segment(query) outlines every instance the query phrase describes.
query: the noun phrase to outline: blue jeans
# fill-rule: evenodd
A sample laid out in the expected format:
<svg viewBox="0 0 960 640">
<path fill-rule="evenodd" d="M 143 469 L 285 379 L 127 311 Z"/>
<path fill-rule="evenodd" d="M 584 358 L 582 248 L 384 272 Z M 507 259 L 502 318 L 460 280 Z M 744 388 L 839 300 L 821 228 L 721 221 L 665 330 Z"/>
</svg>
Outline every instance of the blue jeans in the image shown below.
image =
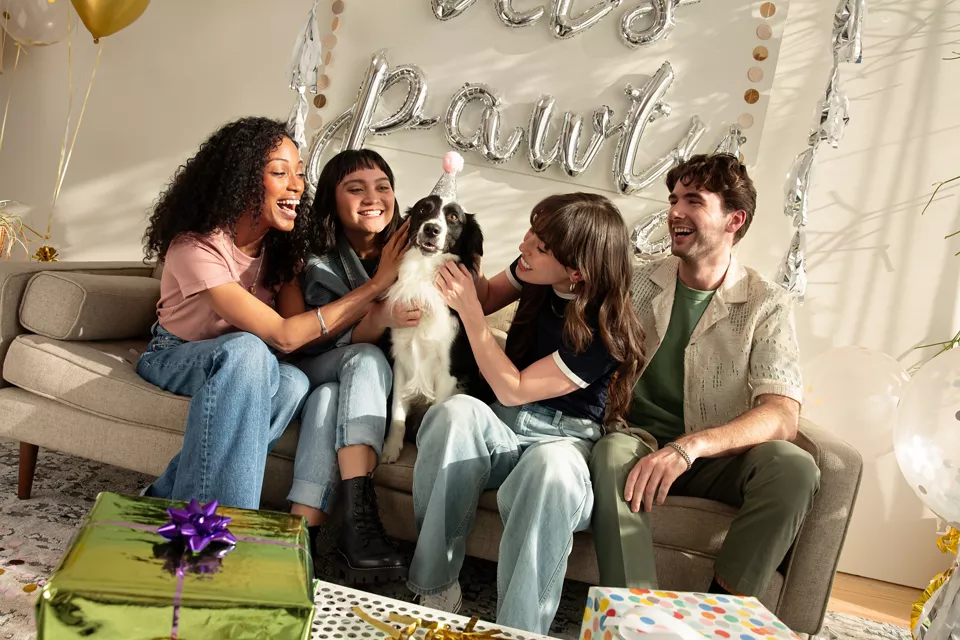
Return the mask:
<svg viewBox="0 0 960 640">
<path fill-rule="evenodd" d="M 297 363 L 309 379 L 312 391 L 306 401 L 301 417 L 301 427 L 294 469 L 294 481 L 288 497 L 289 501 L 316 508 L 329 513 L 334 505 L 340 481 L 337 453 L 343 447 L 355 445 L 369 445 L 379 457 L 383 445 L 386 427 L 387 400 L 392 384 L 392 369 L 386 357 L 380 348 L 371 344 L 358 343 L 335 348 L 321 354 L 304 358 Z"/>
<path fill-rule="evenodd" d="M 153 330 L 153 338 L 138 361 L 137 372 L 145 380 L 172 393 L 192 397 L 181 451 L 173 458 L 164 472 L 147 490 L 147 495 L 178 500 L 196 499 L 204 502 L 216 499 L 221 505 L 251 509 L 259 508 L 266 457 L 291 420 L 300 410 L 309 389 L 307 377 L 294 366 L 280 362 L 268 346 L 257 336 L 244 332 L 230 333 L 214 339 L 186 342 L 166 331 L 157 322 Z"/>
<path fill-rule="evenodd" d="M 497 624 L 546 635 L 557 610 L 574 533 L 588 528 L 594 502 L 588 462 L 593 444 L 602 436 L 602 427 L 589 420 L 564 416 L 561 412 L 535 404 L 509 408 L 496 404 L 489 406 L 470 396 L 457 395 L 427 411 L 418 434 L 418 454 L 414 472 L 413 499 L 419 538 L 410 570 L 408 586 L 416 594 L 427 595 L 443 590 L 458 580 L 465 553 L 465 543 L 475 518 L 479 496 L 484 490 L 497 489 L 497 502 L 504 528 L 499 547 Z"/>
</svg>

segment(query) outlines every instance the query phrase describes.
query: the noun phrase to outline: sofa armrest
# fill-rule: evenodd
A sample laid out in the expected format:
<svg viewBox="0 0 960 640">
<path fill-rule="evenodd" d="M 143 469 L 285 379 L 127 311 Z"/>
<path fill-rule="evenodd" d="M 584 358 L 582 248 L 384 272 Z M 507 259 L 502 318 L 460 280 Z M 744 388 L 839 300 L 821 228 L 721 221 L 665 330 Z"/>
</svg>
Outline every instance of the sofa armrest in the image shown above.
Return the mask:
<svg viewBox="0 0 960 640">
<path fill-rule="evenodd" d="M 0 261 L 0 372 L 7 352 L 13 340 L 25 330 L 19 322 L 19 310 L 24 291 L 32 276 L 41 271 L 61 271 L 108 275 L 119 275 L 151 277 L 154 272 L 154 265 L 136 261 L 124 262 L 22 262 Z M 9 386 L 0 376 L 0 387 Z"/>
<path fill-rule="evenodd" d="M 840 556 L 858 494 L 863 468 L 862 457 L 856 449 L 828 431 L 818 427 L 809 421 L 800 419 L 800 431 L 794 443 L 812 455 L 820 470 L 820 489 L 795 541 L 785 573 L 785 579 L 777 616 L 791 628 L 812 634 L 819 633 L 826 610 Z"/>
</svg>

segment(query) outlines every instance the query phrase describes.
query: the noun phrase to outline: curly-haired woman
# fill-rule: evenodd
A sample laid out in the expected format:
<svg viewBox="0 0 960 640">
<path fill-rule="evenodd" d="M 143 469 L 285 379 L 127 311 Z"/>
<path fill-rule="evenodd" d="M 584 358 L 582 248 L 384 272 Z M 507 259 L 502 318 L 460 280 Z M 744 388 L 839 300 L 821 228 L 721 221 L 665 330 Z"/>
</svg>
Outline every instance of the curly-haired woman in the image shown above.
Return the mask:
<svg viewBox="0 0 960 640">
<path fill-rule="evenodd" d="M 293 417 L 299 412 L 309 388 L 307 377 L 296 367 L 278 361 L 275 352 L 287 353 L 323 336 L 344 321 L 333 304 L 321 316 L 313 309 L 285 318 L 273 310 L 274 299 L 281 285 L 293 279 L 307 252 L 306 218 L 311 208 L 305 197 L 300 155 L 281 122 L 263 118 L 245 118 L 222 127 L 201 145 L 197 153 L 181 166 L 155 206 L 145 237 L 147 259 L 157 258 L 164 263 L 158 314 L 151 341 L 138 363 L 137 373 L 149 382 L 174 393 L 192 397 L 182 447 L 161 476 L 146 491 L 146 495 L 177 499 L 217 500 L 224 505 L 256 509 L 259 505 L 266 456 Z M 392 261 L 383 259 L 381 268 L 391 269 Z M 393 245 L 386 248 L 386 254 L 399 252 Z"/>
</svg>

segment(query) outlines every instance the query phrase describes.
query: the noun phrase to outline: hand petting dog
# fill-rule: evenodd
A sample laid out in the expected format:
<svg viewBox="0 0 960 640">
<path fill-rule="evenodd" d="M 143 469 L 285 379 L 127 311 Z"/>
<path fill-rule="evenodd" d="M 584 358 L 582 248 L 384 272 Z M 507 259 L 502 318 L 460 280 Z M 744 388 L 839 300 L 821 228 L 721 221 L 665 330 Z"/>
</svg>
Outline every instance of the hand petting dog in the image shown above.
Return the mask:
<svg viewBox="0 0 960 640">
<path fill-rule="evenodd" d="M 436 281 L 437 287 L 446 304 L 457 312 L 460 316 L 476 314 L 483 315 L 473 275 L 463 264 L 448 261 L 439 269 Z"/>
</svg>

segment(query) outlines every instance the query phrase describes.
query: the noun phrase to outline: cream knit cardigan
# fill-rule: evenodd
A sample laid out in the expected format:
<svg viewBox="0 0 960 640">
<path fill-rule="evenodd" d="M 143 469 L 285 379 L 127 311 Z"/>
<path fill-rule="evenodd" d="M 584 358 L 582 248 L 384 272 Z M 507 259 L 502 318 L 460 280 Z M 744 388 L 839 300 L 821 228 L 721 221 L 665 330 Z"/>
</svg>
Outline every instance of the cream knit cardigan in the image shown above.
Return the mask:
<svg viewBox="0 0 960 640">
<path fill-rule="evenodd" d="M 734 257 L 721 286 L 716 292 L 691 336 L 684 353 L 684 420 L 687 433 L 723 425 L 755 406 L 758 396 L 775 393 L 802 402 L 802 380 L 793 314 L 793 301 L 785 291 L 753 270 L 742 266 Z M 645 332 L 644 351 L 647 364 L 652 359 L 663 339 L 670 321 L 680 260 L 672 255 L 636 264 L 633 271 L 631 292 L 633 305 Z"/>
</svg>

